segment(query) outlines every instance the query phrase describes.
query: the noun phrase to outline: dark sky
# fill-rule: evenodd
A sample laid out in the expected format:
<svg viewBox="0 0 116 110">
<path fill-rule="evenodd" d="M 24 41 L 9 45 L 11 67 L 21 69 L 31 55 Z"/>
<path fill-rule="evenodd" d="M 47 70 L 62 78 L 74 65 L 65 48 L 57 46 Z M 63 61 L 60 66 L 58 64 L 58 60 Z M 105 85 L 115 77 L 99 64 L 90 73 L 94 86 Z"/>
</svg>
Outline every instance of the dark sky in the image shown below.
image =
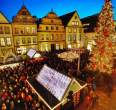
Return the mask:
<svg viewBox="0 0 116 110">
<path fill-rule="evenodd" d="M 77 10 L 78 13 L 80 17 L 81 18 L 94 14 L 98 13 L 102 9 L 104 2 L 104 0 L 5 0 L 0 0 L 0 11 L 2 11 L 11 22 L 12 16 L 15 16 L 23 4 L 23 1 L 25 2 L 24 3 L 27 8 L 34 17 L 35 15 L 39 18 L 43 17 L 44 16 L 53 8 L 54 12 L 56 12 L 59 16 L 75 10 Z M 116 0 L 112 0 L 114 15 L 115 21 L 116 19 Z"/>
</svg>

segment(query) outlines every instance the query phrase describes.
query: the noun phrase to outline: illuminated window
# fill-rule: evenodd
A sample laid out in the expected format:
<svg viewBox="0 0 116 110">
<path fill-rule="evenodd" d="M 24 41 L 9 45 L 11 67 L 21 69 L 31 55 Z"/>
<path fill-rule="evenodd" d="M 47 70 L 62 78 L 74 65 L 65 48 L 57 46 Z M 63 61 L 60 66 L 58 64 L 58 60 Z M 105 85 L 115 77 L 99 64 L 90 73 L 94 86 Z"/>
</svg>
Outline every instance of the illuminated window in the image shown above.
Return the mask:
<svg viewBox="0 0 116 110">
<path fill-rule="evenodd" d="M 29 36 L 28 41 L 29 45 L 31 42 L 31 38 Z"/>
<path fill-rule="evenodd" d="M 11 38 L 6 38 L 7 45 L 11 45 Z"/>
<path fill-rule="evenodd" d="M 0 26 L 0 34 L 3 34 L 3 28 L 4 27 Z"/>
<path fill-rule="evenodd" d="M 68 32 L 72 32 L 72 29 L 70 28 L 69 27 Z"/>
<path fill-rule="evenodd" d="M 75 26 L 79 24 L 78 21 L 72 21 L 72 25 Z"/>
<path fill-rule="evenodd" d="M 4 27 L 5 33 L 6 34 L 10 34 L 10 27 L 6 26 Z"/>
<path fill-rule="evenodd" d="M 26 27 L 26 33 L 30 33 L 30 28 L 28 27 Z"/>
<path fill-rule="evenodd" d="M 48 44 L 45 44 L 45 51 L 48 51 L 49 49 L 49 48 Z"/>
<path fill-rule="evenodd" d="M 76 41 L 76 35 L 74 35 L 73 38 L 74 41 Z"/>
<path fill-rule="evenodd" d="M 72 21 L 72 25 L 75 25 L 75 21 Z"/>
<path fill-rule="evenodd" d="M 46 38 L 46 40 L 49 40 L 49 37 L 47 33 Z"/>
<path fill-rule="evenodd" d="M 77 29 L 75 28 L 74 27 L 73 32 L 77 32 Z"/>
<path fill-rule="evenodd" d="M 18 37 L 16 40 L 16 44 L 19 45 L 20 43 L 20 39 Z"/>
<path fill-rule="evenodd" d="M 72 35 L 68 35 L 68 41 L 71 41 L 72 39 Z"/>
<path fill-rule="evenodd" d="M 54 40 L 54 35 L 52 34 L 51 36 L 51 40 Z"/>
<path fill-rule="evenodd" d="M 37 39 L 34 37 L 33 39 L 33 43 L 37 43 Z"/>
<path fill-rule="evenodd" d="M 40 40 L 44 40 L 44 34 L 42 34 L 41 33 Z"/>
<path fill-rule="evenodd" d="M 36 32 L 36 28 L 34 27 L 32 27 L 32 33 L 35 34 Z"/>
<path fill-rule="evenodd" d="M 59 50 L 60 49 L 60 45 L 58 44 L 56 44 L 56 50 Z"/>
<path fill-rule="evenodd" d="M 60 46 L 60 49 L 63 49 L 64 47 L 64 45 L 62 43 Z"/>
<path fill-rule="evenodd" d="M 3 38 L 1 38 L 1 46 L 5 46 L 5 39 Z"/>
</svg>

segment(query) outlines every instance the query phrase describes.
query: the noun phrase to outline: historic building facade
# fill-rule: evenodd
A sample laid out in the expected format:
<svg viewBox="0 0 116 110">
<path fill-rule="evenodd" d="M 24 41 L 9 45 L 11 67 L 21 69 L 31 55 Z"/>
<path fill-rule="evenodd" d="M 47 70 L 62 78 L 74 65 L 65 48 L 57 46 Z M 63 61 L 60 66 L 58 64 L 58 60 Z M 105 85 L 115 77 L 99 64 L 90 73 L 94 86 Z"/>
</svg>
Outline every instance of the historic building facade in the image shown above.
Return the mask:
<svg viewBox="0 0 116 110">
<path fill-rule="evenodd" d="M 77 12 L 78 11 L 73 11 L 73 12 L 65 14 L 65 15 L 60 16 L 60 17 L 62 20 L 64 27 L 65 25 L 66 37 L 66 48 L 79 48 L 84 46 L 84 38 L 83 40 L 84 36 L 84 32 L 82 24 L 80 20 L 80 18 Z"/>
<path fill-rule="evenodd" d="M 14 41 L 14 46 L 15 54 L 25 54 L 28 50 L 28 49 L 32 48 L 38 50 L 37 37 L 37 28 L 36 19 L 33 17 L 32 17 L 30 13 L 25 6 L 22 6 L 20 10 L 19 11 L 16 16 L 13 17 L 12 24 L 13 37 Z"/>
<path fill-rule="evenodd" d="M 83 25 L 85 36 L 85 42 L 84 42 L 88 50 L 89 49 L 91 52 L 92 50 L 92 49 L 96 44 L 95 45 L 96 35 L 97 35 L 95 31 L 95 28 L 97 24 L 98 20 L 98 18 L 99 14 L 96 14 L 89 16 L 82 19 L 81 20 L 81 21 Z M 115 48 L 116 48 L 116 32 L 115 33 L 115 34 L 113 38 L 113 43 L 114 41 L 113 45 L 114 43 L 114 48 Z M 116 26 L 116 22 L 114 19 L 114 25 Z M 116 30 L 116 28 L 115 26 L 115 32 Z M 116 54 L 116 51 L 113 52 L 115 52 Z M 116 50 L 116 49 L 115 49 L 113 50 Z"/>
<path fill-rule="evenodd" d="M 85 36 L 85 42 L 84 42 L 87 49 L 90 49 L 88 50 L 92 51 L 92 49 L 96 44 L 95 45 L 96 35 L 95 29 L 98 19 L 98 15 L 100 14 L 94 14 L 94 15 L 86 17 L 81 19 L 81 21 L 83 25 Z"/>
<path fill-rule="evenodd" d="M 16 15 L 12 17 L 12 21 L 10 24 L 9 22 L 5 16 L 1 13 L 0 14 L 0 59 L 6 59 L 11 53 L 11 55 L 15 57 L 18 55 L 26 54 L 30 48 L 32 48 L 38 51 L 50 51 L 66 49 L 73 48 L 78 48 L 83 47 L 84 43 L 84 34 L 83 27 L 78 14 L 77 11 L 74 11 L 70 13 L 66 14 L 62 16 L 57 16 L 57 15 L 52 9 L 47 15 L 40 19 L 38 19 L 32 16 L 26 7 L 26 6 L 23 5 Z"/>
<path fill-rule="evenodd" d="M 11 23 L 9 23 L 9 22 L 2 12 L 0 12 L 0 62 L 5 61 L 5 60 L 9 55 L 9 58 L 11 54 L 12 55 L 14 51 L 12 50 L 14 50 L 14 46 L 13 41 L 12 32 Z"/>
<path fill-rule="evenodd" d="M 46 16 L 39 20 L 38 25 L 38 47 L 40 48 L 37 48 L 41 51 L 51 51 L 63 49 L 66 47 L 65 44 L 66 46 L 65 41 L 65 29 L 62 23 L 62 20 L 57 16 L 55 12 L 51 11 L 52 12 L 49 12 Z"/>
</svg>

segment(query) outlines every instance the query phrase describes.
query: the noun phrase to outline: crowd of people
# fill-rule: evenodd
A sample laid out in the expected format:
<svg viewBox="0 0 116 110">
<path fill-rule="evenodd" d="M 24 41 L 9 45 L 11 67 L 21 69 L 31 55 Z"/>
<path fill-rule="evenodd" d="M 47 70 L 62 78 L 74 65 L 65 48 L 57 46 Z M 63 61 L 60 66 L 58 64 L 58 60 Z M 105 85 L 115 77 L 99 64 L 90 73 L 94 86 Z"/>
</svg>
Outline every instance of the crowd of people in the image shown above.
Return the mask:
<svg viewBox="0 0 116 110">
<path fill-rule="evenodd" d="M 21 63 L 18 66 L 14 67 L 9 67 L 1 69 L 0 70 L 0 110 L 48 110 L 44 108 L 46 107 L 45 106 L 38 97 L 34 90 L 29 86 L 27 82 L 28 78 L 35 78 L 35 77 L 40 71 L 44 64 L 46 64 L 50 67 L 70 77 L 75 77 L 75 79 L 78 75 L 78 79 L 79 78 L 77 70 L 77 60 L 75 60 L 72 62 L 64 61 L 58 58 L 56 54 L 47 53 L 45 58 L 38 60 L 26 60 Z M 89 79 L 84 81 L 90 81 L 89 83 L 92 81 L 90 80 L 93 76 L 89 78 L 90 79 L 86 78 L 89 76 L 84 74 L 82 74 L 81 79 L 87 79 Z M 95 90 L 95 85 L 94 88 Z"/>
<path fill-rule="evenodd" d="M 76 70 L 76 64 L 75 62 L 73 66 L 72 63 L 71 63 L 57 59 L 52 55 L 51 57 L 49 54 L 49 58 L 46 60 L 41 61 L 37 60 L 30 60 L 22 62 L 21 64 L 15 67 L 9 67 L 1 69 L 0 70 L 0 110 L 40 110 L 38 109 L 42 110 L 43 107 L 45 110 L 45 107 L 42 103 L 38 98 L 38 97 L 34 91 L 28 84 L 26 81 L 29 78 L 35 77 L 39 72 L 43 66 L 45 64 L 46 64 L 52 68 L 53 68 L 64 74 L 71 76 L 71 74 L 75 74 L 77 72 L 73 71 Z M 70 69 L 67 69 L 68 68 Z"/>
</svg>

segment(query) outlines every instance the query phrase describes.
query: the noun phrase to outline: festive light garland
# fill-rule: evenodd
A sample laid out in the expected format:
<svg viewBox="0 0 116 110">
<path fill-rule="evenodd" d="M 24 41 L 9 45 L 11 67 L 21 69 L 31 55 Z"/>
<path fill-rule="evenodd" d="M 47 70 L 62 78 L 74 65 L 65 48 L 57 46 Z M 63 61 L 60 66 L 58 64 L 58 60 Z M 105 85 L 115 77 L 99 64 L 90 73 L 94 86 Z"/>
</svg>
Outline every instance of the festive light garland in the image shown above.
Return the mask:
<svg viewBox="0 0 116 110">
<path fill-rule="evenodd" d="M 91 62 L 89 66 L 90 69 L 94 70 L 98 70 L 99 72 L 111 74 L 112 73 L 113 59 L 112 60 L 113 54 L 113 48 L 112 39 L 114 35 L 115 30 L 114 21 L 112 17 L 113 17 L 112 6 L 112 4 L 110 0 L 105 0 L 105 3 L 103 8 L 100 14 L 99 14 L 97 26 L 96 25 L 95 31 L 97 34 L 97 40 L 94 42 L 96 42 L 96 46 L 93 51 L 92 54 L 92 56 L 90 60 Z"/>
</svg>

